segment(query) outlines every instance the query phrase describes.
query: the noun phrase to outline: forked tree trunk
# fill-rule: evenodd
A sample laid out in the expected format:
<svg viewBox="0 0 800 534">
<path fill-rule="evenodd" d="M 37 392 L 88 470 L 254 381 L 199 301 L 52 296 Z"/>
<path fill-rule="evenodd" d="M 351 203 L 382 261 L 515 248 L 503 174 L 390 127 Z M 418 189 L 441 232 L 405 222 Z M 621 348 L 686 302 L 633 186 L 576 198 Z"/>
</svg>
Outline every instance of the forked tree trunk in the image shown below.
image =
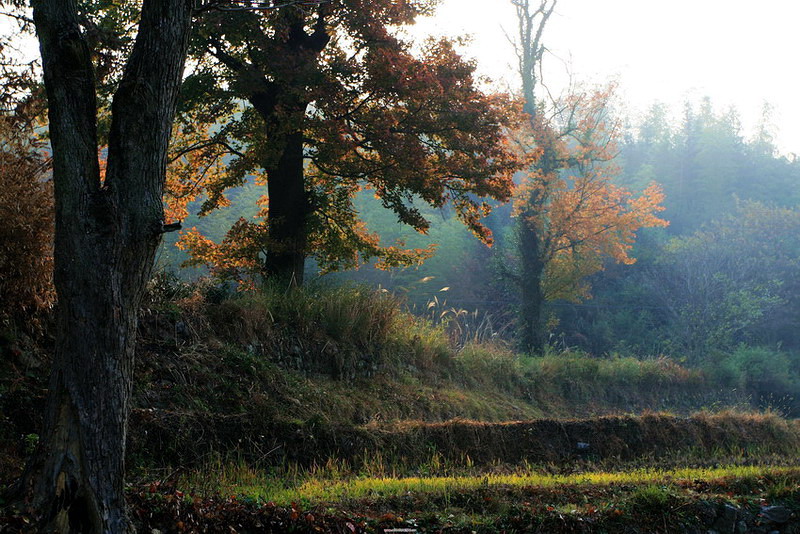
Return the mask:
<svg viewBox="0 0 800 534">
<path fill-rule="evenodd" d="M 90 50 L 80 29 L 75 0 L 31 0 L 42 56 L 50 119 L 56 204 L 55 283 L 58 295 L 56 348 L 41 444 L 20 484 L 40 521 L 38 532 L 123 533 L 134 531 L 127 517 L 123 490 L 126 429 L 132 385 L 134 349 L 138 307 L 163 229 L 162 196 L 169 136 L 188 43 L 192 0 L 144 0 L 137 38 L 113 102 L 106 177 L 103 182 L 99 172 L 95 86 Z"/>
</svg>

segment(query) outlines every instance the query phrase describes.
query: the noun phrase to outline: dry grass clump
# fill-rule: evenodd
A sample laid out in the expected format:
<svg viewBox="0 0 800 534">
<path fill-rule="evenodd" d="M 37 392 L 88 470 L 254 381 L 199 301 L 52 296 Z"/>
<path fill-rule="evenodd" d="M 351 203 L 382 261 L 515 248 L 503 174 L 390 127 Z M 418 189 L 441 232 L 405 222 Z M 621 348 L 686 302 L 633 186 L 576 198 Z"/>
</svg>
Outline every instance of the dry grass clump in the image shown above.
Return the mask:
<svg viewBox="0 0 800 534">
<path fill-rule="evenodd" d="M 211 334 L 247 351 L 264 355 L 291 368 L 308 372 L 322 373 L 341 378 L 372 375 L 377 372 L 432 371 L 449 366 L 452 355 L 444 330 L 406 312 L 396 297 L 388 293 L 354 285 L 330 286 L 322 284 L 289 288 L 268 284 L 256 290 L 234 294 L 217 302 L 205 300 L 203 308 Z M 181 308 L 197 301 L 196 295 L 178 303 Z"/>
</svg>

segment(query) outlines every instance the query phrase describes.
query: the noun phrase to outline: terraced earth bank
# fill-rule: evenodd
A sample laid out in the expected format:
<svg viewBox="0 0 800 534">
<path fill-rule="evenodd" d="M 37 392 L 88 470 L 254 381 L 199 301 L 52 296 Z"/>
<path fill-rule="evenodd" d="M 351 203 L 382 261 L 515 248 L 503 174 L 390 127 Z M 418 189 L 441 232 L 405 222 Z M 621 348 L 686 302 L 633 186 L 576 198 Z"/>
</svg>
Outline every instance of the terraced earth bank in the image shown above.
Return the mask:
<svg viewBox="0 0 800 534">
<path fill-rule="evenodd" d="M 246 321 L 240 308 L 238 323 L 213 320 L 215 311 L 154 313 L 143 321 L 137 369 L 136 404 L 131 420 L 128 454 L 131 511 L 141 532 L 632 532 L 800 532 L 800 422 L 758 409 L 758 403 L 696 371 L 663 360 L 601 359 L 569 352 L 526 360 L 496 347 L 471 348 L 475 353 L 449 351 L 445 343 L 413 333 L 395 336 L 392 354 L 369 354 L 311 325 L 299 334 L 272 324 L 268 334 Z M 24 360 L 4 360 L 0 397 L 0 479 L 8 485 L 20 472 L 26 455 L 35 447 L 45 385 L 47 341 L 23 347 Z M 28 526 L 25 508 L 4 507 L 0 532 L 24 532 Z"/>
</svg>

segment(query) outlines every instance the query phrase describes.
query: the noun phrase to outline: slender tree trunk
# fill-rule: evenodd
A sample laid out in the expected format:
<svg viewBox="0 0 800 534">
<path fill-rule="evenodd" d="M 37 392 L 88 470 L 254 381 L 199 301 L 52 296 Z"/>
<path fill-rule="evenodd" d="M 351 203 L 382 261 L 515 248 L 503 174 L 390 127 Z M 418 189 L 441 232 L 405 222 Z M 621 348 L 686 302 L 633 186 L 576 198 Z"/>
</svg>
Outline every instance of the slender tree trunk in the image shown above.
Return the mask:
<svg viewBox="0 0 800 534">
<path fill-rule="evenodd" d="M 55 283 L 58 296 L 56 349 L 41 444 L 20 484 L 40 521 L 39 532 L 82 533 L 125 533 L 134 531 L 127 517 L 124 497 L 125 443 L 132 383 L 137 311 L 163 229 L 162 196 L 169 136 L 188 43 L 192 0 L 144 0 L 136 42 L 113 102 L 106 180 L 101 180 L 97 156 L 95 85 L 90 52 L 80 28 L 74 0 L 33 0 L 34 17 L 42 54 L 53 152 L 56 206 Z"/>
<path fill-rule="evenodd" d="M 546 342 L 547 330 L 544 315 L 546 299 L 543 289 L 546 263 L 547 237 L 544 229 L 537 226 L 535 219 L 541 220 L 548 207 L 545 192 L 539 192 L 532 195 L 527 204 L 518 216 L 518 252 L 520 260 L 521 320 L 521 337 L 523 348 L 533 354 L 543 354 Z M 547 128 L 538 124 L 536 116 L 532 116 L 530 120 L 536 136 L 536 145 L 542 152 L 535 165 L 536 171 L 546 178 L 557 173 L 560 165 L 551 134 Z"/>
<path fill-rule="evenodd" d="M 543 198 L 532 198 L 519 215 L 517 223 L 518 241 L 518 252 L 520 260 L 519 284 L 521 297 L 520 322 L 520 335 L 523 349 L 535 354 L 543 353 L 545 344 L 546 327 L 544 321 L 545 296 L 542 289 L 545 267 L 545 247 L 543 237 L 532 218 L 543 213 L 547 208 Z M 522 83 L 523 111 L 529 115 L 529 121 L 535 136 L 537 148 L 543 148 L 543 154 L 535 164 L 535 169 L 546 175 L 556 168 L 553 160 L 555 156 L 547 136 L 547 129 L 538 115 L 536 94 L 539 81 L 538 74 L 545 49 L 542 40 L 544 30 L 559 0 L 512 0 L 517 14 L 519 41 L 516 46 L 519 62 L 518 68 Z"/>
<path fill-rule="evenodd" d="M 521 266 L 520 287 L 521 293 L 521 336 L 522 348 L 532 354 L 541 354 L 544 350 L 546 330 L 543 318 L 543 314 L 545 300 L 542 289 L 542 284 L 544 273 L 544 263 L 541 257 L 540 237 L 533 223 L 523 214 L 518 215 L 517 224 L 519 251 Z"/>
<path fill-rule="evenodd" d="M 520 335 L 523 349 L 533 354 L 543 354 L 547 334 L 544 316 L 545 297 L 543 287 L 546 263 L 546 245 L 536 222 L 547 209 L 546 200 L 535 195 L 529 199 L 527 204 L 517 216 L 517 243 L 520 268 L 518 279 L 521 300 L 520 317 Z M 545 175 L 554 172 L 552 168 L 554 153 L 549 147 L 545 138 L 541 137 L 536 145 L 543 148 L 543 154 L 535 165 L 537 170 Z"/>
</svg>

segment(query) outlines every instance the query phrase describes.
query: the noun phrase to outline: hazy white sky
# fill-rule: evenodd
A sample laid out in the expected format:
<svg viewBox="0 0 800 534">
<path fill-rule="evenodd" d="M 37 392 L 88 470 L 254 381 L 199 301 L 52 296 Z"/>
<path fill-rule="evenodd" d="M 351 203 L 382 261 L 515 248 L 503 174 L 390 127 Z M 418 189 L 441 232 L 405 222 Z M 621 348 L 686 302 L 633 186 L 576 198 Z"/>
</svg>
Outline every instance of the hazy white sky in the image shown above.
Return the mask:
<svg viewBox="0 0 800 534">
<path fill-rule="evenodd" d="M 620 82 L 623 98 L 632 114 L 643 111 L 655 100 L 673 105 L 677 112 L 685 99 L 710 96 L 718 109 L 734 105 L 739 109 L 746 134 L 757 119 L 765 100 L 774 106 L 774 122 L 778 125 L 777 140 L 782 151 L 800 153 L 800 0 L 560 0 L 545 33 L 544 41 L 551 53 L 545 59 L 545 81 L 555 88 L 564 83 L 567 63 L 578 81 L 603 82 L 616 78 Z M 419 23 L 419 32 L 456 35 L 471 34 L 475 39 L 467 52 L 478 59 L 481 72 L 516 88 L 515 55 L 501 28 L 513 35 L 516 30 L 514 9 L 509 0 L 444 0 L 436 17 Z"/>
<path fill-rule="evenodd" d="M 545 82 L 556 91 L 565 84 L 567 64 L 578 81 L 599 82 L 618 79 L 628 114 L 635 116 L 656 100 L 671 105 L 678 114 L 684 100 L 710 96 L 719 110 L 734 105 L 739 109 L 746 135 L 757 120 L 765 100 L 773 105 L 778 145 L 784 153 L 800 153 L 800 0 L 560 0 L 545 33 L 545 44 L 551 52 L 545 59 Z M 514 9 L 509 0 L 443 0 L 435 18 L 420 21 L 414 31 L 420 34 L 473 35 L 473 43 L 466 52 L 479 60 L 480 71 L 510 88 L 518 87 L 514 53 L 503 32 L 504 27 L 512 37 L 516 30 Z M 9 20 L 0 20 L 0 30 L 8 31 Z"/>
</svg>

